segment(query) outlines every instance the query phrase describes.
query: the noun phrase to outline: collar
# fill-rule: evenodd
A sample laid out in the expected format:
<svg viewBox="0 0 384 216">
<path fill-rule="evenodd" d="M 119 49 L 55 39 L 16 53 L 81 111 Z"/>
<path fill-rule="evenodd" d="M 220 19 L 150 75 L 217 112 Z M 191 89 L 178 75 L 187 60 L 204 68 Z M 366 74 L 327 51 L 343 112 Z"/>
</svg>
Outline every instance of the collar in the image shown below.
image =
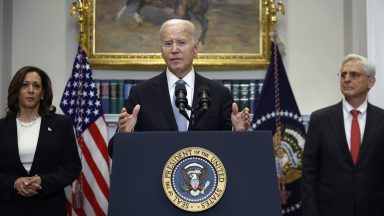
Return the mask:
<svg viewBox="0 0 384 216">
<path fill-rule="evenodd" d="M 342 102 L 343 107 L 343 111 L 349 114 L 350 114 L 350 111 L 354 109 L 345 99 L 345 97 Z M 365 113 L 367 109 L 368 102 L 367 101 L 367 97 L 364 102 L 356 109 L 359 110 L 361 114 Z"/>
<path fill-rule="evenodd" d="M 186 76 L 182 78 L 189 87 L 193 89 L 194 87 L 195 77 L 195 73 L 193 67 L 192 69 Z M 167 68 L 166 73 L 167 80 L 168 84 L 168 88 L 174 88 L 176 81 L 180 79 L 176 76 Z"/>
</svg>

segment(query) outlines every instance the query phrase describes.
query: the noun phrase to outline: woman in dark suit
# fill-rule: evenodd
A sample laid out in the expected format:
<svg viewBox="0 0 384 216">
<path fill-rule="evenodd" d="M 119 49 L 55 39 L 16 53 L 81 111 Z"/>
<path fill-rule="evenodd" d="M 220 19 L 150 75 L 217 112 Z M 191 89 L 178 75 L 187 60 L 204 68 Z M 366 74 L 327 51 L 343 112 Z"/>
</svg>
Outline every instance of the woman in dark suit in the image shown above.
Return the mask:
<svg viewBox="0 0 384 216">
<path fill-rule="evenodd" d="M 20 69 L 13 78 L 8 89 L 8 99 L 6 117 L 0 120 L 0 215 L 25 216 L 46 216 L 66 216 L 66 201 L 64 188 L 70 184 L 79 176 L 81 169 L 81 164 L 70 118 L 55 113 L 56 109 L 52 104 L 53 95 L 50 79 L 46 73 L 39 68 L 28 66 Z"/>
</svg>

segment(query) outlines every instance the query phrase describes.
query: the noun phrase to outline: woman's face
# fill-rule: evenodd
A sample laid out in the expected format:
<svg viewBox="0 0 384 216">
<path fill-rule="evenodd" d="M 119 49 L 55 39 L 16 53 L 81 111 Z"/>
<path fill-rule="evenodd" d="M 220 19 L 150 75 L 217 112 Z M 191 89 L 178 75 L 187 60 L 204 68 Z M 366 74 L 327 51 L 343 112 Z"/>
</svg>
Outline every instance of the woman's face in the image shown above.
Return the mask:
<svg viewBox="0 0 384 216">
<path fill-rule="evenodd" d="M 37 72 L 33 71 L 32 72 L 28 72 L 25 77 L 19 92 L 18 100 L 20 109 L 23 110 L 27 109 L 32 110 L 38 110 L 40 102 L 40 100 L 44 93 L 42 86 L 42 83 L 41 78 Z"/>
</svg>

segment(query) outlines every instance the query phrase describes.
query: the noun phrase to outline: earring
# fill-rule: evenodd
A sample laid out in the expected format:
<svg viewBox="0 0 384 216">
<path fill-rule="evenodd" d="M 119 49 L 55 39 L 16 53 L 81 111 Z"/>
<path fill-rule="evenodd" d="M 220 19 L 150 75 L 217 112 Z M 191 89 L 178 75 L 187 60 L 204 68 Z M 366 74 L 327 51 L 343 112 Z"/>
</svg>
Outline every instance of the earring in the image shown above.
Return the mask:
<svg viewBox="0 0 384 216">
<path fill-rule="evenodd" d="M 44 97 L 41 97 L 41 100 L 44 100 Z"/>
</svg>

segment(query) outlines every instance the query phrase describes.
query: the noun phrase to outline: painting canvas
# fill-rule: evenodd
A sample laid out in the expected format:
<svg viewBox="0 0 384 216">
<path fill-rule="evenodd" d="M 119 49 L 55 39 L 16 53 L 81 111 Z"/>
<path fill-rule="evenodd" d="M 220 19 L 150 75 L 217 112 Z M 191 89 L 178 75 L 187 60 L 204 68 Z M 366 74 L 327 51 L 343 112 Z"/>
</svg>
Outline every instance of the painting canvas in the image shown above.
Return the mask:
<svg viewBox="0 0 384 216">
<path fill-rule="evenodd" d="M 269 29 L 263 11 L 263 0 L 94 0 L 90 12 L 90 19 L 86 24 L 87 45 L 89 52 L 90 62 L 97 67 L 110 68 L 155 68 L 164 64 L 160 55 L 159 30 L 162 23 L 169 19 L 175 18 L 188 19 L 196 25 L 200 36 L 200 51 L 199 56 L 194 63 L 199 67 L 211 69 L 220 68 L 230 69 L 247 68 L 258 68 L 267 66 L 269 38 L 268 33 Z"/>
</svg>

